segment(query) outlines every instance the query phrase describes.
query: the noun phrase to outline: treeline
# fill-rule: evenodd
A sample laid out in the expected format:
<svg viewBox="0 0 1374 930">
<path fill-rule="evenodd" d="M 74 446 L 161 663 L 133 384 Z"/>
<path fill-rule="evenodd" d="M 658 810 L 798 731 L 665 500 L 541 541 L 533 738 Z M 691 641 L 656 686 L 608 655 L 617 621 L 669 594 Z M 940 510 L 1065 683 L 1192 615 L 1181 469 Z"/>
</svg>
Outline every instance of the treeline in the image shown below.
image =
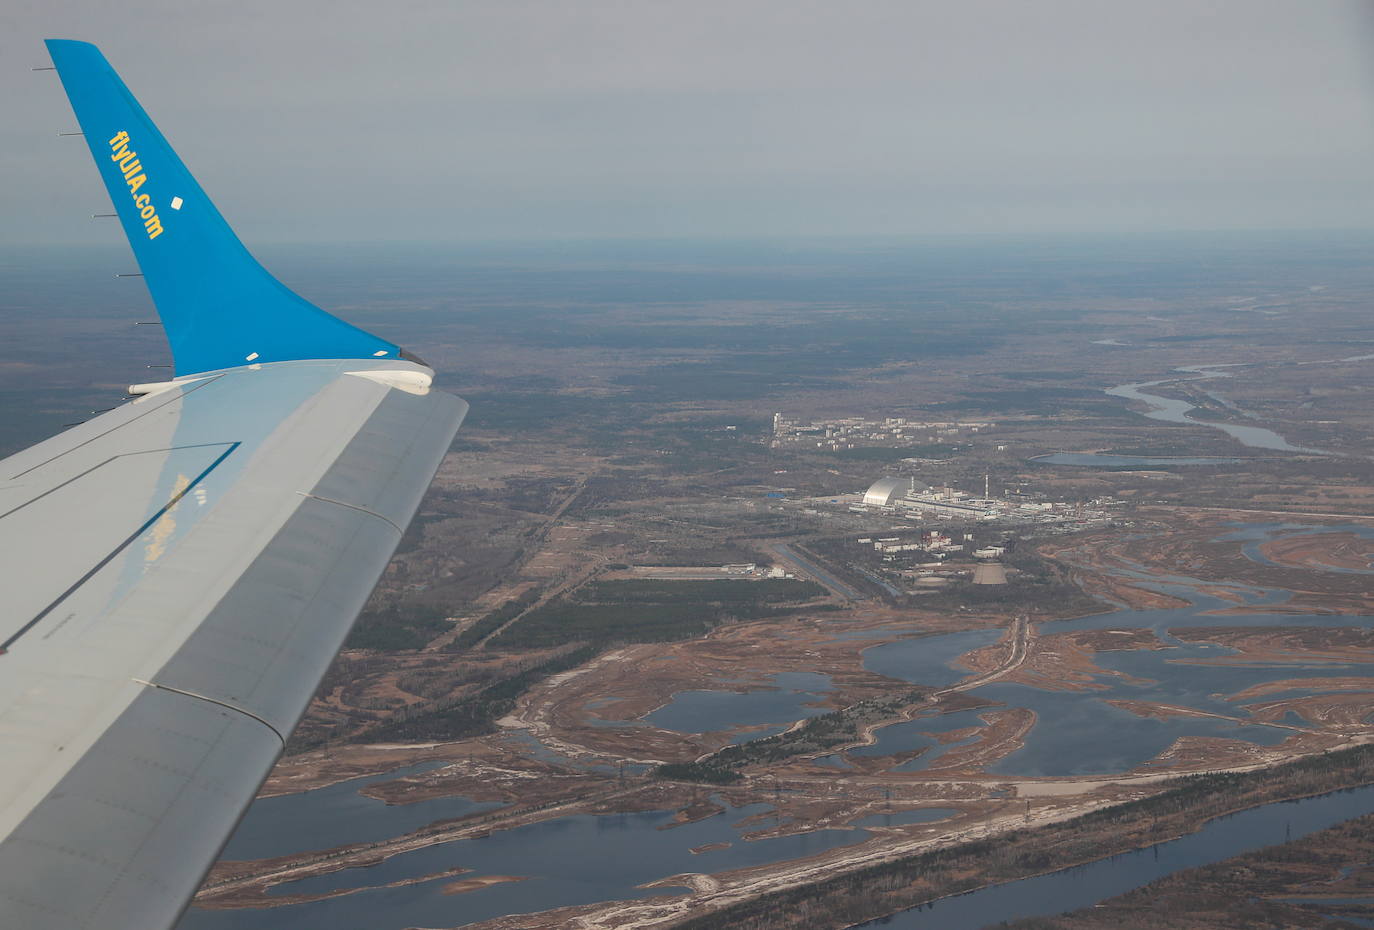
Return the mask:
<svg viewBox="0 0 1374 930">
<path fill-rule="evenodd" d="M 446 607 L 422 603 L 390 604 L 382 608 L 364 611 L 345 642 L 344 649 L 366 649 L 387 652 L 421 649 L 433 638 L 448 628 Z"/>
<path fill-rule="evenodd" d="M 848 926 L 955 894 L 1100 859 L 1194 831 L 1209 819 L 1250 807 L 1374 782 L 1374 747 L 1357 747 L 1300 760 L 1263 771 L 1188 776 L 1174 781 L 1170 789 L 1158 795 L 1089 813 L 1062 823 L 1021 830 L 859 869 L 807 886 L 772 893 L 673 925 L 678 930 L 785 930 L 799 926 Z"/>
<path fill-rule="evenodd" d="M 493 639 L 491 645 L 510 649 L 543 648 L 577 642 L 599 644 L 603 647 L 618 643 L 671 641 L 700 635 L 728 620 L 760 619 L 788 611 L 784 604 L 809 600 L 824 594 L 824 589 L 814 583 L 785 579 L 758 581 L 659 581 L 641 580 L 598 582 L 584 586 L 570 596 L 560 598 L 532 610 Z"/>
<path fill-rule="evenodd" d="M 356 734 L 354 740 L 458 740 L 495 731 L 495 721 L 513 709 L 515 699 L 540 678 L 580 665 L 616 643 L 668 641 L 702 634 L 723 621 L 761 618 L 790 609 L 782 605 L 821 596 L 825 590 L 811 582 L 783 579 L 752 581 L 730 580 L 703 582 L 637 580 L 590 583 L 571 595 L 535 608 L 540 593 L 532 589 L 489 612 L 456 637 L 451 649 L 462 651 L 472 647 L 517 617 L 521 618 L 491 641 L 504 650 L 567 646 L 571 650 L 469 696 L 438 706 L 425 704 L 420 710 L 403 710 L 386 722 Z M 355 642 L 354 648 L 419 649 L 448 625 L 441 608 L 392 608 L 373 614 Z"/>
<path fill-rule="evenodd" d="M 819 753 L 837 746 L 857 741 L 860 726 L 897 716 L 905 706 L 920 701 L 927 691 L 914 690 L 898 698 L 864 701 L 836 711 L 813 717 L 795 730 L 737 744 L 727 745 L 708 757 L 692 763 L 660 765 L 652 772 L 656 777 L 716 784 L 729 784 L 742 778 L 736 770 L 748 765 L 776 762 L 799 755 Z"/>
<path fill-rule="evenodd" d="M 521 595 L 506 602 L 482 617 L 456 637 L 452 645 L 452 651 L 463 651 L 472 647 L 506 623 L 513 619 L 536 602 L 540 596 L 537 588 L 532 588 Z"/>
<path fill-rule="evenodd" d="M 535 683 L 554 674 L 571 669 L 593 658 L 600 650 L 593 646 L 585 646 L 565 653 L 485 688 L 475 694 L 441 706 L 432 706 L 406 719 L 395 719 L 357 735 L 354 741 L 365 742 L 398 741 L 448 741 L 469 738 L 493 732 L 497 729 L 495 721 L 513 711 L 516 699 Z"/>
<path fill-rule="evenodd" d="M 921 701 L 928 692 L 918 688 L 896 698 L 867 700 L 829 713 L 812 717 L 795 730 L 724 747 L 703 762 L 731 769 L 748 765 L 775 762 L 796 756 L 814 754 L 858 740 L 860 726 L 898 717 L 905 706 Z"/>
<path fill-rule="evenodd" d="M 618 642 L 663 642 L 701 635 L 719 623 L 719 612 L 708 608 L 676 605 L 654 605 L 651 610 L 639 605 L 578 604 L 559 600 L 532 611 L 492 641 L 493 645 L 509 649 L 543 648 L 578 641 L 590 641 L 605 645 Z"/>
<path fill-rule="evenodd" d="M 714 765 L 695 762 L 671 763 L 657 766 L 652 772 L 653 776 L 664 779 L 696 782 L 719 785 L 731 784 L 740 781 L 743 777 L 740 773 Z"/>
<path fill-rule="evenodd" d="M 729 579 L 698 581 L 631 579 L 632 580 L 594 582 L 578 590 L 578 599 L 606 604 L 625 603 L 668 603 L 684 601 L 703 602 L 726 605 L 746 605 L 758 602 L 770 603 L 793 602 L 824 596 L 827 590 L 814 582 L 792 579 L 773 579 L 757 580 Z"/>
<path fill-rule="evenodd" d="M 1325 930 L 1352 930 L 1369 925 L 1369 872 L 1351 864 L 1374 862 L 1374 814 L 1349 820 L 1295 841 L 1270 846 L 1204 866 L 1183 870 L 1099 903 L 1053 917 L 1019 919 L 1002 925 L 1003 930 L 1155 930 L 1164 926 L 1174 930 L 1248 930 L 1252 928 L 1321 928 Z M 1347 876 L 1332 888 L 1327 876 Z"/>
</svg>

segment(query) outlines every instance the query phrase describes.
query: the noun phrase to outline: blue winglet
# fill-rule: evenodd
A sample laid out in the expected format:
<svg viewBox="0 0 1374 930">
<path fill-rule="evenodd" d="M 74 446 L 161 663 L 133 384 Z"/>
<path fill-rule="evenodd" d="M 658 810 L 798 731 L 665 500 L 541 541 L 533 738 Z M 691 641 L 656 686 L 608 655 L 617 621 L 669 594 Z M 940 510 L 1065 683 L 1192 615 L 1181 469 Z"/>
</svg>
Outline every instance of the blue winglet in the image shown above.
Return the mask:
<svg viewBox="0 0 1374 930">
<path fill-rule="evenodd" d="M 342 321 L 298 296 L 269 274 L 249 253 L 95 45 L 71 40 L 49 40 L 45 42 L 164 324 L 178 375 L 277 361 L 330 358 L 401 358 L 399 347 Z"/>
</svg>

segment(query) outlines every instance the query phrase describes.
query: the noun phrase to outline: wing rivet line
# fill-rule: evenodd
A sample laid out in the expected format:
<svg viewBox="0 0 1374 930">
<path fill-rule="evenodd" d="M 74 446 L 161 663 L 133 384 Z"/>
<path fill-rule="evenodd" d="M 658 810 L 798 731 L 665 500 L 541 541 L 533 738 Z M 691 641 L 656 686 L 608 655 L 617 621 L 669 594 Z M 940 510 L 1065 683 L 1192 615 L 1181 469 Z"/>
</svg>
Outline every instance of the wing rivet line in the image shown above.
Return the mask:
<svg viewBox="0 0 1374 930">
<path fill-rule="evenodd" d="M 272 724 L 265 719 L 241 707 L 197 693 L 137 678 L 131 678 L 133 682 L 152 688 L 171 692 L 216 705 L 235 712 L 261 723 L 273 732 L 282 743 L 284 749 L 286 741 L 281 732 Z"/>
<path fill-rule="evenodd" d="M 388 517 L 367 508 L 341 501 L 316 495 L 303 491 L 296 492 L 304 497 L 354 510 L 377 518 L 385 522 L 403 536 L 405 531 Z"/>
</svg>

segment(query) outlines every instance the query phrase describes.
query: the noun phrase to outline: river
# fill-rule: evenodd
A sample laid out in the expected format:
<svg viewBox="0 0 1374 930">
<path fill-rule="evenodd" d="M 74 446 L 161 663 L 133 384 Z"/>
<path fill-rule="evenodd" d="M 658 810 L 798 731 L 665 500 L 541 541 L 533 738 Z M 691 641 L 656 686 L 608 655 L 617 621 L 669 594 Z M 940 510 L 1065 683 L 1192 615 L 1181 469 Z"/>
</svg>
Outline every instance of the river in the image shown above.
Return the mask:
<svg viewBox="0 0 1374 930">
<path fill-rule="evenodd" d="M 833 829 L 746 841 L 741 833 L 769 824 L 742 822 L 771 814 L 772 805 L 757 803 L 733 807 L 694 823 L 678 824 L 675 810 L 570 815 L 407 852 L 370 866 L 322 874 L 273 887 L 268 895 L 349 892 L 345 895 L 298 905 L 252 910 L 190 910 L 179 925 L 180 930 L 315 930 L 403 930 L 414 927 L 445 927 L 558 907 L 681 892 L 678 888 L 645 888 L 643 884 L 682 872 L 720 872 L 808 856 L 869 839 L 864 829 Z M 508 876 L 522 878 L 454 896 L 444 891 L 455 875 L 440 874 L 452 869 L 468 869 L 461 877 Z M 893 814 L 895 823 L 947 817 L 947 810 L 928 809 L 920 813 Z M 307 793 L 293 796 L 306 805 L 319 803 Z M 885 826 L 880 816 L 866 825 Z"/>
<path fill-rule="evenodd" d="M 1106 394 L 1146 404 L 1145 416 L 1159 421 L 1205 426 L 1220 430 L 1248 447 L 1268 450 L 1326 455 L 1334 454 L 1327 451 L 1293 445 L 1276 432 L 1261 427 L 1194 419 L 1187 415 L 1197 407 L 1186 401 L 1147 393 L 1145 389 L 1181 381 L 1198 381 L 1229 377 L 1229 373 L 1222 370 L 1226 365 L 1215 365 L 1178 369 L 1192 376 L 1185 378 L 1169 378 L 1146 382 L 1121 385 L 1105 390 Z M 1230 408 L 1239 410 L 1234 405 L 1216 398 Z"/>
<path fill-rule="evenodd" d="M 1089 906 L 1184 869 L 1207 865 L 1257 849 L 1294 840 L 1358 816 L 1374 813 L 1374 785 L 1296 801 L 1276 802 L 1210 821 L 1201 830 L 1185 837 L 1056 872 L 994 886 L 939 901 L 857 926 L 898 930 L 975 930 L 1011 920 L 1059 914 Z"/>
<path fill-rule="evenodd" d="M 1186 456 L 1145 456 L 1082 452 L 1061 452 L 1035 456 L 1028 461 L 1050 465 L 1064 465 L 1106 468 L 1131 468 L 1138 469 L 1165 466 L 1210 466 L 1235 464 L 1245 460 L 1236 457 Z"/>
</svg>

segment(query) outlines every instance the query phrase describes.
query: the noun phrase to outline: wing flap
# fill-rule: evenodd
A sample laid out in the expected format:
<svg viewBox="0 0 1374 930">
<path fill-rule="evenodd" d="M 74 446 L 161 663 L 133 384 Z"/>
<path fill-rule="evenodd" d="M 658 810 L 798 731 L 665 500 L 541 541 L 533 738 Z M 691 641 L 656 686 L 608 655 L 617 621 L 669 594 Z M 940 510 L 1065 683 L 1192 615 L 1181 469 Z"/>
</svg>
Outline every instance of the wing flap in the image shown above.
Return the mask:
<svg viewBox="0 0 1374 930">
<path fill-rule="evenodd" d="M 189 691 L 243 708 L 287 733 L 293 728 L 389 558 L 451 440 L 467 405 L 447 395 L 413 396 L 396 390 L 389 395 L 306 497 L 275 538 L 179 652 L 153 679 L 157 684 Z M 405 477 L 417 461 L 431 463 L 423 485 Z M 344 625 L 334 619 L 345 612 L 351 620 Z"/>
<path fill-rule="evenodd" d="M 399 540 L 400 534 L 389 524 L 363 512 L 311 499 L 304 501 L 277 536 L 184 645 L 153 678 L 154 684 L 200 695 L 251 713 L 286 736 L 294 727 Z"/>
</svg>

